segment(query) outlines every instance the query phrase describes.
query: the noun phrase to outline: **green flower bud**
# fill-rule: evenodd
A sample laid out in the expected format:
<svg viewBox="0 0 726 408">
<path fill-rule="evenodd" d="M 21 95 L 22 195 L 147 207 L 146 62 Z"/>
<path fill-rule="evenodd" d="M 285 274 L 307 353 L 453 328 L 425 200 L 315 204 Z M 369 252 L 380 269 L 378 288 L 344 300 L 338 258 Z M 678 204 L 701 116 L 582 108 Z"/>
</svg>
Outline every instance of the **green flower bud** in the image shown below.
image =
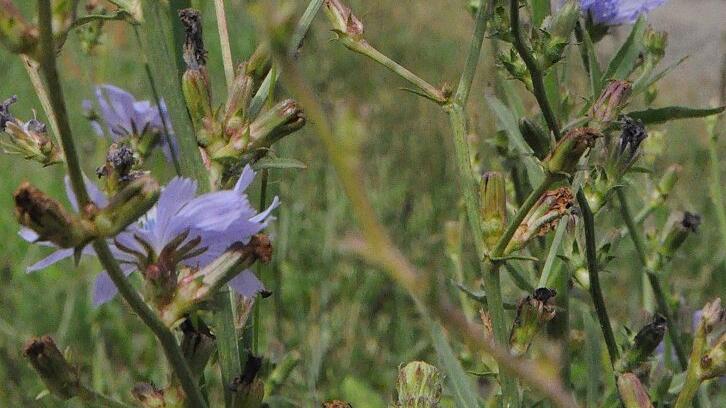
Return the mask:
<svg viewBox="0 0 726 408">
<path fill-rule="evenodd" d="M 661 60 L 665 56 L 665 52 L 668 42 L 668 34 L 665 32 L 659 32 L 652 29 L 652 27 L 648 27 L 645 32 L 643 40 L 643 44 L 647 52 L 653 59 L 652 63 L 655 64 Z"/>
<path fill-rule="evenodd" d="M 625 408 L 652 408 L 653 406 L 649 398 L 647 391 L 638 378 L 638 377 L 631 373 L 626 373 L 619 376 L 617 380 L 618 390 Z"/>
<path fill-rule="evenodd" d="M 350 403 L 340 400 L 333 400 L 325 402 L 322 405 L 323 408 L 352 408 L 352 406 Z"/>
<path fill-rule="evenodd" d="M 483 237 L 488 248 L 493 248 L 506 227 L 506 221 L 507 217 L 506 208 L 506 186 L 504 176 L 498 172 L 488 172 L 483 175 L 480 183 L 481 205 L 481 218 Z"/>
<path fill-rule="evenodd" d="M 700 377 L 702 381 L 705 380 L 715 378 L 726 375 L 726 333 L 723 333 L 715 343 L 702 358 L 700 362 L 700 367 L 701 373 Z"/>
<path fill-rule="evenodd" d="M 536 335 L 546 323 L 555 317 L 554 298 L 556 295 L 556 291 L 548 288 L 539 288 L 534 291 L 533 295 L 525 297 L 518 302 L 516 315 L 510 335 L 509 341 L 510 345 L 511 353 L 516 356 L 521 356 L 525 354 L 529 348 L 532 341 Z"/>
<path fill-rule="evenodd" d="M 245 74 L 252 77 L 256 83 L 262 82 L 265 77 L 266 77 L 272 66 L 272 61 L 270 49 L 267 43 L 261 43 L 256 49 L 250 57 L 245 66 Z"/>
<path fill-rule="evenodd" d="M 516 231 L 512 239 L 504 251 L 504 255 L 510 254 L 525 247 L 531 239 L 537 236 L 542 236 L 555 229 L 561 218 L 570 212 L 574 204 L 574 198 L 569 188 L 565 187 L 561 187 L 555 190 L 546 191 L 539 199 L 528 213 Z"/>
<path fill-rule="evenodd" d="M 279 103 L 269 110 L 258 117 L 250 126 L 250 145 L 248 151 L 253 151 L 261 149 L 266 149 L 285 136 L 290 134 L 300 129 L 304 126 L 306 120 L 303 112 L 294 100 L 289 99 Z"/>
<path fill-rule="evenodd" d="M 224 111 L 225 112 L 224 121 L 225 128 L 230 125 L 230 120 L 235 116 L 240 117 L 239 122 L 244 122 L 246 115 L 246 110 L 252 97 L 254 89 L 253 88 L 254 83 L 253 78 L 246 73 L 246 64 L 240 64 L 237 70 L 237 74 L 229 91 L 227 100 Z"/>
<path fill-rule="evenodd" d="M 551 21 L 547 23 L 547 31 L 551 34 L 553 38 L 557 38 L 566 41 L 568 41 L 580 16 L 580 9 L 579 2 L 574 0 L 567 0 L 556 12 L 552 17 Z"/>
<path fill-rule="evenodd" d="M 658 250 L 658 256 L 663 258 L 662 261 L 666 261 L 670 259 L 674 256 L 676 251 L 680 248 L 688 236 L 696 232 L 701 222 L 701 217 L 697 214 L 686 211 L 683 214 L 681 220 L 671 224 L 662 241 Z"/>
<path fill-rule="evenodd" d="M 620 112 L 627 103 L 631 93 L 632 85 L 630 82 L 623 80 L 614 80 L 609 82 L 593 105 L 590 111 L 590 116 L 595 120 L 601 122 L 611 122 L 617 119 Z"/>
<path fill-rule="evenodd" d="M 26 343 L 23 353 L 25 357 L 29 360 L 34 369 L 39 375 L 50 392 L 57 397 L 63 400 L 67 400 L 77 395 L 81 386 L 78 372 L 71 366 L 57 347 L 53 339 L 49 336 L 44 336 L 39 338 L 35 338 Z"/>
<path fill-rule="evenodd" d="M 578 1 L 569 0 L 557 10 L 556 14 L 544 21 L 542 29 L 534 40 L 534 46 L 536 54 L 542 68 L 546 69 L 558 62 L 563 58 L 564 51 L 570 40 L 571 35 L 579 18 L 580 12 Z"/>
<path fill-rule="evenodd" d="M 632 344 L 620 358 L 616 363 L 616 370 L 621 373 L 631 371 L 637 368 L 649 358 L 663 339 L 666 329 L 666 321 L 664 317 L 660 315 L 656 315 L 651 323 L 644 326 L 636 335 Z"/>
<path fill-rule="evenodd" d="M 23 182 L 14 194 L 15 208 L 16 217 L 19 223 L 31 229 L 39 235 L 38 241 L 49 241 L 62 248 L 74 248 L 83 247 L 97 235 L 92 223 L 66 211 L 59 202 L 51 198 L 27 182 Z"/>
<path fill-rule="evenodd" d="M 534 153 L 537 158 L 541 160 L 545 158 L 549 152 L 550 148 L 550 139 L 546 131 L 541 126 L 531 119 L 523 118 L 519 122 L 519 128 L 522 135 L 525 140 Z"/>
<path fill-rule="evenodd" d="M 568 132 L 561 138 L 545 161 L 545 168 L 550 174 L 571 173 L 575 171 L 578 162 L 588 149 L 594 146 L 596 139 L 602 135 L 594 128 L 576 128 Z"/>
<path fill-rule="evenodd" d="M 398 400 L 396 406 L 402 408 L 428 408 L 439 407 L 442 392 L 443 376 L 437 368 L 423 361 L 415 361 L 407 364 L 399 370 L 396 386 Z"/>
<path fill-rule="evenodd" d="M 185 31 L 185 39 L 183 51 L 183 55 L 187 68 L 182 77 L 182 89 L 187 107 L 196 132 L 199 144 L 205 146 L 211 143 L 209 132 L 204 131 L 205 125 L 214 119 L 211 104 L 211 89 L 209 77 L 206 65 L 207 52 L 204 46 L 202 31 L 202 24 L 200 12 L 194 9 L 188 8 L 179 11 L 179 17 Z"/>
<path fill-rule="evenodd" d="M 656 188 L 657 192 L 658 198 L 664 201 L 670 193 L 677 182 L 679 177 L 680 172 L 682 171 L 682 166 L 675 164 L 677 165 L 672 165 L 667 168 L 659 182 Z"/>
<path fill-rule="evenodd" d="M 159 184 L 149 176 L 142 176 L 131 182 L 124 188 L 110 199 L 109 204 L 98 212 L 93 219 L 98 233 L 100 237 L 113 237 L 150 210 L 159 198 L 160 190 Z"/>
</svg>

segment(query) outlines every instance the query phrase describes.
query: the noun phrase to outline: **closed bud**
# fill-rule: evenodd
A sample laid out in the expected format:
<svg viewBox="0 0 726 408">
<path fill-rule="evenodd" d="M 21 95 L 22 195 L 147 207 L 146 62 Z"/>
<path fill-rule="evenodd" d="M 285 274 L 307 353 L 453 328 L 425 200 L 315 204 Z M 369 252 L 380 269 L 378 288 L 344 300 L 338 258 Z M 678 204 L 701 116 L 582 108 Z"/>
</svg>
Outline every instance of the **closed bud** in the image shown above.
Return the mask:
<svg viewBox="0 0 726 408">
<path fill-rule="evenodd" d="M 553 38 L 556 38 L 560 40 L 568 41 L 580 16 L 580 9 L 579 2 L 574 0 L 567 0 L 556 12 L 552 17 L 552 20 L 548 24 L 547 30 Z"/>
<path fill-rule="evenodd" d="M 180 328 L 183 334 L 180 347 L 193 375 L 200 376 L 203 372 L 211 356 L 216 350 L 216 341 L 215 337 L 200 318 L 194 324 L 190 319 L 186 319 L 181 323 Z"/>
<path fill-rule="evenodd" d="M 443 376 L 439 369 L 423 361 L 415 361 L 407 364 L 399 370 L 396 386 L 397 396 L 397 402 L 396 407 L 403 408 L 425 407 L 428 408 L 439 407 L 439 403 L 441 398 L 443 385 Z"/>
<path fill-rule="evenodd" d="M 519 128 L 522 135 L 526 142 L 533 151 L 536 157 L 541 160 L 545 158 L 549 152 L 550 148 L 550 139 L 546 131 L 538 124 L 534 121 L 528 118 L 522 118 L 519 122 Z"/>
<path fill-rule="evenodd" d="M 197 69 L 187 69 L 182 77 L 182 89 L 186 105 L 199 139 L 199 132 L 203 130 L 206 121 L 212 120 L 213 117 L 211 103 L 211 92 L 208 74 L 206 67 L 202 67 Z M 209 141 L 203 139 L 198 141 L 203 146 L 209 144 Z"/>
<path fill-rule="evenodd" d="M 300 129 L 304 126 L 306 120 L 303 111 L 294 100 L 289 99 L 279 103 L 269 110 L 258 117 L 250 126 L 250 146 L 248 150 L 252 151 L 260 149 L 268 148 L 283 137 Z"/>
<path fill-rule="evenodd" d="M 701 359 L 700 364 L 701 375 L 700 376 L 702 381 L 705 380 L 715 378 L 726 375 L 726 333 L 723 333 L 715 342 Z"/>
<path fill-rule="evenodd" d="M 104 166 L 99 167 L 96 171 L 97 177 L 103 177 L 105 182 L 104 190 L 108 196 L 114 195 L 124 188 L 128 183 L 141 176 L 143 172 L 134 170 L 138 163 L 137 157 L 135 156 L 133 151 L 129 146 L 117 143 L 113 143 L 109 148 Z"/>
<path fill-rule="evenodd" d="M 621 110 L 627 103 L 631 93 L 632 85 L 629 81 L 621 80 L 614 80 L 609 82 L 593 105 L 590 111 L 590 115 L 594 120 L 607 123 L 616 120 Z"/>
<path fill-rule="evenodd" d="M 648 27 L 645 32 L 643 40 L 643 43 L 647 51 L 654 59 L 653 63 L 656 63 L 664 57 L 668 42 L 668 34 L 665 32 L 659 32 L 652 29 L 652 27 Z"/>
<path fill-rule="evenodd" d="M 75 248 L 84 246 L 95 237 L 95 229 L 90 222 L 66 211 L 60 203 L 25 181 L 14 193 L 15 209 L 16 217 L 19 223 L 31 229 L 39 235 L 38 241 L 49 241 L 62 248 Z"/>
<path fill-rule="evenodd" d="M 680 248 L 688 236 L 696 232 L 701 222 L 701 217 L 697 214 L 686 211 L 682 215 L 678 221 L 672 223 L 667 231 L 658 251 L 658 255 L 662 257 L 666 260 L 670 259 L 674 256 L 676 251 Z"/>
<path fill-rule="evenodd" d="M 358 40 L 362 39 L 364 30 L 362 22 L 353 14 L 350 8 L 343 4 L 341 0 L 324 0 L 324 9 L 334 28 L 334 31 L 340 35 L 347 37 L 353 40 Z"/>
<path fill-rule="evenodd" d="M 625 352 L 620 358 L 616 364 L 616 370 L 621 373 L 634 370 L 646 361 L 652 354 L 663 339 L 666 331 L 666 319 L 660 315 L 656 315 L 651 323 L 644 326 L 636 335 L 631 346 Z"/>
<path fill-rule="evenodd" d="M 246 64 L 240 64 L 237 70 L 237 74 L 229 90 L 227 101 L 225 106 L 224 121 L 225 126 L 228 126 L 231 118 L 237 115 L 243 122 L 246 115 L 246 110 L 252 97 L 254 84 L 253 78 L 246 73 Z"/>
<path fill-rule="evenodd" d="M 257 83 L 261 82 L 269 72 L 272 66 L 272 60 L 270 48 L 267 43 L 261 43 L 256 49 L 250 57 L 245 66 L 245 74 L 252 77 L 255 81 Z"/>
<path fill-rule="evenodd" d="M 100 237 L 110 237 L 114 236 L 123 230 L 129 225 L 145 214 L 151 209 L 158 199 L 160 192 L 159 184 L 149 176 L 142 176 L 131 182 L 109 200 L 109 204 L 98 212 L 94 218 L 96 228 Z"/>
<path fill-rule="evenodd" d="M 506 210 L 506 186 L 504 176 L 498 172 L 488 172 L 483 175 L 480 183 L 481 205 L 481 215 L 482 231 L 484 235 L 484 241 L 488 248 L 493 248 L 506 227 L 506 221 L 507 217 Z"/>
<path fill-rule="evenodd" d="M 323 403 L 322 406 L 324 408 L 352 408 L 351 404 L 345 401 L 339 400 L 331 400 Z"/>
<path fill-rule="evenodd" d="M 531 239 L 537 236 L 543 236 L 556 227 L 561 218 L 571 212 L 574 202 L 574 198 L 569 188 L 565 187 L 561 187 L 555 190 L 546 191 L 538 200 L 522 221 L 504 252 L 505 255 L 510 254 L 525 247 Z"/>
<path fill-rule="evenodd" d="M 26 343 L 23 353 L 25 357 L 29 360 L 34 369 L 39 375 L 50 392 L 57 397 L 63 400 L 67 400 L 77 395 L 81 386 L 78 372 L 71 366 L 57 347 L 53 339 L 49 336 L 44 336 L 39 338 L 35 338 Z"/>
<path fill-rule="evenodd" d="M 658 196 L 663 200 L 668 196 L 677 182 L 679 177 L 680 172 L 682 171 L 682 167 L 676 164 L 668 167 L 659 181 L 656 188 Z"/>
<path fill-rule="evenodd" d="M 597 138 L 601 136 L 599 132 L 592 128 L 576 128 L 568 132 L 561 138 L 545 161 L 545 167 L 548 172 L 552 174 L 571 173 L 575 171 L 579 160 L 589 148 L 593 147 Z"/>
<path fill-rule="evenodd" d="M 570 38 L 580 14 L 579 5 L 577 1 L 569 0 L 561 6 L 554 15 L 546 20 L 543 25 L 542 30 L 537 37 L 535 43 L 535 48 L 537 56 L 543 69 L 546 69 L 558 62 L 563 58 L 564 51 L 569 42 Z"/>
<path fill-rule="evenodd" d="M 631 373 L 626 373 L 619 376 L 617 380 L 618 390 L 622 401 L 625 408 L 652 408 L 653 406 L 649 398 L 647 391 L 637 376 Z"/>
<path fill-rule="evenodd" d="M 520 356 L 525 354 L 529 348 L 532 341 L 538 332 L 541 330 L 545 323 L 553 319 L 555 315 L 554 298 L 556 295 L 556 291 L 548 288 L 537 288 L 533 294 L 522 299 L 518 302 L 516 315 L 510 335 L 509 341 L 511 353 L 516 356 Z"/>
</svg>

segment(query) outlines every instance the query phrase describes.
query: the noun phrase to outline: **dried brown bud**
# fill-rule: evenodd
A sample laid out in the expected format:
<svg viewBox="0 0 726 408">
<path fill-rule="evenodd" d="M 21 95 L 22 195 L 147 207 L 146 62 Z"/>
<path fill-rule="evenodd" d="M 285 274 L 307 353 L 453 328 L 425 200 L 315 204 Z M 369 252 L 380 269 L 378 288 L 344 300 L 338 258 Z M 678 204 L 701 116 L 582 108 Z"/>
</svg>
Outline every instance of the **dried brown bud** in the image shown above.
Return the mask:
<svg viewBox="0 0 726 408">
<path fill-rule="evenodd" d="M 44 336 L 39 338 L 35 338 L 26 343 L 23 353 L 32 365 L 52 394 L 63 400 L 70 399 L 78 394 L 80 386 L 80 381 L 77 371 L 70 365 L 57 347 L 53 339 L 49 336 Z"/>
<path fill-rule="evenodd" d="M 202 19 L 199 11 L 192 8 L 187 8 L 179 11 L 178 14 L 185 31 L 184 54 L 184 59 L 189 69 L 198 69 L 206 64 L 207 51 L 205 50 L 202 32 Z"/>
<path fill-rule="evenodd" d="M 571 173 L 576 170 L 576 165 L 587 149 L 593 147 L 597 138 L 602 135 L 596 129 L 590 128 L 578 128 L 568 131 L 557 144 L 552 152 L 545 160 L 545 167 L 550 174 Z"/>
<path fill-rule="evenodd" d="M 324 4 L 326 13 L 334 26 L 335 31 L 341 34 L 346 34 L 356 39 L 362 37 L 364 30 L 363 24 L 352 12 L 350 8 L 346 6 L 339 0 L 325 0 Z"/>
<path fill-rule="evenodd" d="M 626 104 L 631 93 L 632 85 L 630 82 L 623 80 L 612 80 L 605 88 L 598 99 L 593 105 L 590 112 L 591 117 L 596 120 L 602 122 L 610 122 L 616 120 L 619 113 Z"/>
</svg>

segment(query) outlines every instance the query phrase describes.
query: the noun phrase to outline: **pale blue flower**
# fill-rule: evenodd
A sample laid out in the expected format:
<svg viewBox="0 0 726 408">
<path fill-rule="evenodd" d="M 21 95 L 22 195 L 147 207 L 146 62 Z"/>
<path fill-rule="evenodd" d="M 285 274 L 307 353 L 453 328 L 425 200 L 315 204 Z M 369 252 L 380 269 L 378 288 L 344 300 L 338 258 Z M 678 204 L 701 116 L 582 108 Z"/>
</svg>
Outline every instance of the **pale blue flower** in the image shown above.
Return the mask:
<svg viewBox="0 0 726 408">
<path fill-rule="evenodd" d="M 640 15 L 651 11 L 666 2 L 668 0 L 580 0 L 581 6 L 583 12 L 589 12 L 592 17 L 594 22 L 598 24 L 611 25 L 627 24 L 634 23 Z"/>
<path fill-rule="evenodd" d="M 177 147 L 167 108 L 162 99 L 160 103 L 160 112 L 155 103 L 145 100 L 136 100 L 133 95 L 116 86 L 105 84 L 96 87 L 95 91 L 98 110 L 98 117 L 91 121 L 92 128 L 101 137 L 109 136 L 115 143 L 130 137 L 140 138 L 145 135 L 159 135 L 158 144 L 162 147 L 168 159 L 171 159 L 170 144 L 176 153 Z M 87 114 L 94 112 L 94 104 L 89 100 L 83 100 L 83 107 Z M 168 134 L 164 133 L 167 128 Z"/>
<path fill-rule="evenodd" d="M 269 222 L 270 214 L 279 204 L 277 196 L 265 211 L 258 213 L 251 205 L 244 190 L 254 181 L 255 172 L 246 165 L 234 189 L 208 193 L 197 196 L 197 183 L 193 180 L 176 177 L 162 191 L 156 205 L 140 220 L 109 241 L 110 248 L 127 276 L 136 270 L 145 270 L 147 261 L 151 263 L 162 262 L 161 254 L 174 258 L 174 268 L 178 262 L 191 267 L 204 267 L 218 257 L 234 242 L 247 243 L 253 235 L 264 229 Z M 228 285 L 244 296 L 252 296 L 266 289 L 251 271 L 246 270 L 231 280 Z M 113 298 L 118 290 L 105 271 L 97 276 L 93 293 L 94 304 L 99 305 Z M 61 249 L 28 268 L 28 272 L 36 271 L 73 255 L 73 249 Z M 90 181 L 87 185 L 92 199 L 100 207 L 107 205 L 108 200 Z M 35 242 L 39 237 L 33 231 L 23 228 L 19 234 L 28 241 Z M 67 187 L 69 199 L 77 210 L 75 197 Z M 82 254 L 96 255 L 91 248 L 87 247 Z M 38 242 L 42 245 L 53 246 L 46 242 Z M 175 251 L 180 259 L 174 257 Z"/>
</svg>

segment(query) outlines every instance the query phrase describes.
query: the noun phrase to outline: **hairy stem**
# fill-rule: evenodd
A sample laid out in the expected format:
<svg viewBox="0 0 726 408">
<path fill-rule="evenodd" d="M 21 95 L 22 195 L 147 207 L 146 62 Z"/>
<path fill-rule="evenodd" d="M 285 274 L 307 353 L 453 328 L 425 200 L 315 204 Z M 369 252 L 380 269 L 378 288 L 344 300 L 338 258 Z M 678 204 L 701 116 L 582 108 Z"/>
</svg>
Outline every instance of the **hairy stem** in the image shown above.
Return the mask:
<svg viewBox="0 0 726 408">
<path fill-rule="evenodd" d="M 55 48 L 52 35 L 51 10 L 50 0 L 38 0 L 41 53 L 41 68 L 45 76 L 51 107 L 57 119 L 69 177 L 80 209 L 91 201 L 85 186 L 82 172 L 74 144 L 67 114 L 63 92 L 57 70 L 55 56 Z M 186 362 L 173 334 L 145 303 L 126 278 L 112 254 L 104 239 L 94 241 L 93 246 L 100 261 L 123 297 L 144 322 L 154 333 L 159 340 L 170 364 L 178 377 L 191 406 L 202 407 L 206 406 L 199 390 L 196 385 Z"/>
</svg>

